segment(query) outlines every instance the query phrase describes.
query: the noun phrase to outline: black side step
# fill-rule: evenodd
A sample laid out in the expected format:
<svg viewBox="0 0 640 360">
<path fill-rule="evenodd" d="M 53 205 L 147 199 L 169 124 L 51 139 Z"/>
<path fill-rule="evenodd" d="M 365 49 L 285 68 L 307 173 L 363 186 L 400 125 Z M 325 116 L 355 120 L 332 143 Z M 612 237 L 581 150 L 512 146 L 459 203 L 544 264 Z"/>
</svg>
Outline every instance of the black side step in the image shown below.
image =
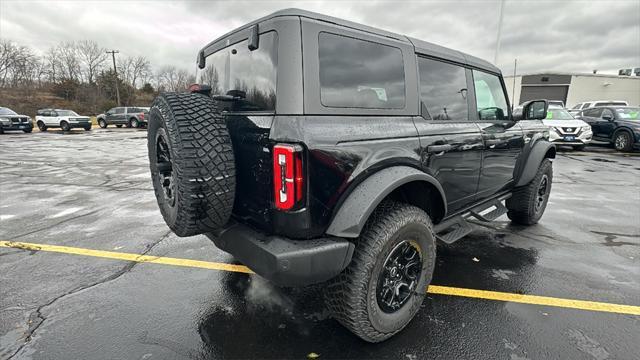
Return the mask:
<svg viewBox="0 0 640 360">
<path fill-rule="evenodd" d="M 503 202 L 499 200 L 488 204 L 484 204 L 478 207 L 473 208 L 469 211 L 470 215 L 476 218 L 481 221 L 486 222 L 490 222 L 507 213 L 508 209 L 501 203 Z M 496 207 L 492 211 L 483 213 L 486 210 L 491 208 Z"/>
<path fill-rule="evenodd" d="M 442 223 L 435 225 L 436 238 L 448 244 L 452 243 L 467 235 L 473 231 L 473 227 L 467 222 L 463 216 L 457 216 Z"/>
</svg>

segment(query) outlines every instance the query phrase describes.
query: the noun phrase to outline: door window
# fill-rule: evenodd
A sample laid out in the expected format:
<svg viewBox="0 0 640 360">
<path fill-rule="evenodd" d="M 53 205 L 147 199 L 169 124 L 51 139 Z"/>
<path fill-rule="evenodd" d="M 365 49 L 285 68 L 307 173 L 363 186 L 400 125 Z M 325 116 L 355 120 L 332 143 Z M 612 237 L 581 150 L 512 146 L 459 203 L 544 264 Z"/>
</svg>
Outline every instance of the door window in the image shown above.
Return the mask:
<svg viewBox="0 0 640 360">
<path fill-rule="evenodd" d="M 117 114 L 124 114 L 124 108 L 115 108 L 115 109 L 114 113 Z"/>
<path fill-rule="evenodd" d="M 485 72 L 473 70 L 474 88 L 475 88 L 478 117 L 481 120 L 508 120 L 509 115 L 506 97 L 501 84 L 499 77 Z"/>
<path fill-rule="evenodd" d="M 405 90 L 404 67 L 401 50 L 397 48 L 373 42 L 322 32 L 318 37 L 319 53 L 319 69 L 321 104 L 327 107 L 363 108 L 403 108 L 405 104 Z"/>
<path fill-rule="evenodd" d="M 420 90 L 421 100 L 425 106 L 431 119 L 436 120 L 468 120 L 467 87 L 465 71 L 463 67 L 439 61 L 423 58 L 418 59 L 420 82 Z"/>
<path fill-rule="evenodd" d="M 615 118 L 613 112 L 609 109 L 603 109 L 602 111 L 601 118 L 605 118 L 607 116 L 611 119 Z"/>
<path fill-rule="evenodd" d="M 601 108 L 591 108 L 593 109 L 584 110 L 583 112 L 583 116 L 590 117 L 600 117 L 602 110 Z"/>
<path fill-rule="evenodd" d="M 582 109 L 586 109 L 590 107 L 591 103 L 584 103 L 582 107 Z"/>
</svg>

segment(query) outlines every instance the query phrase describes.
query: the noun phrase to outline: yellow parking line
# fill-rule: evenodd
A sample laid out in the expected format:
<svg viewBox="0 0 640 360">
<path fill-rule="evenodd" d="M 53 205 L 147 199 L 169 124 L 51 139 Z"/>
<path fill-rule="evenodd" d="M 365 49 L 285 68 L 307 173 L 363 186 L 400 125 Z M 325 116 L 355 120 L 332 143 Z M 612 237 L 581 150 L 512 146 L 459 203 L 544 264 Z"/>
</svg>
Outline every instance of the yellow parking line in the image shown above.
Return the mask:
<svg viewBox="0 0 640 360">
<path fill-rule="evenodd" d="M 454 296 L 518 303 L 593 311 L 635 315 L 640 316 L 640 306 L 625 305 L 608 303 L 550 297 L 481 290 L 443 286 L 430 285 L 427 292 L 431 294 Z M 159 264 L 235 272 L 250 274 L 254 273 L 246 266 L 177 258 L 164 257 L 88 249 L 82 248 L 20 242 L 0 241 L 0 247 L 21 249 L 31 251 L 44 251 L 87 256 L 118 260 Z"/>
</svg>

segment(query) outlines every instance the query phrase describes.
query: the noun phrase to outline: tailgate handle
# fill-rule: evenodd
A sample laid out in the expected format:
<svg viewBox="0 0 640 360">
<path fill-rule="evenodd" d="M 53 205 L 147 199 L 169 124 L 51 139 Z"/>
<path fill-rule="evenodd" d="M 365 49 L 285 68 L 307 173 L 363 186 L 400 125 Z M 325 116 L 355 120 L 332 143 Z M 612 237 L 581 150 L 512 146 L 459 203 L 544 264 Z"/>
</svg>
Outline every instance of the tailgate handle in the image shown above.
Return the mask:
<svg viewBox="0 0 640 360">
<path fill-rule="evenodd" d="M 448 144 L 444 144 L 446 145 L 432 145 L 427 147 L 427 152 L 432 153 L 442 153 L 448 151 L 452 149 L 452 145 Z"/>
</svg>

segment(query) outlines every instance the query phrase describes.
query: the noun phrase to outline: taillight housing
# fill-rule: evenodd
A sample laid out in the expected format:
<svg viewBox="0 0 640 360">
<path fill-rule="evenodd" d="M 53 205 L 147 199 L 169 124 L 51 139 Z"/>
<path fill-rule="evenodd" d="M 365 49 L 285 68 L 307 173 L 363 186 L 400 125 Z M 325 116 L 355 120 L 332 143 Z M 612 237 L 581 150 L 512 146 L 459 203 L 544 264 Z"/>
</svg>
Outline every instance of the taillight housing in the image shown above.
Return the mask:
<svg viewBox="0 0 640 360">
<path fill-rule="evenodd" d="M 304 198 L 304 174 L 302 154 L 302 147 L 298 145 L 282 144 L 276 144 L 273 149 L 273 165 L 274 203 L 276 208 L 280 210 L 290 210 L 300 205 Z"/>
</svg>

